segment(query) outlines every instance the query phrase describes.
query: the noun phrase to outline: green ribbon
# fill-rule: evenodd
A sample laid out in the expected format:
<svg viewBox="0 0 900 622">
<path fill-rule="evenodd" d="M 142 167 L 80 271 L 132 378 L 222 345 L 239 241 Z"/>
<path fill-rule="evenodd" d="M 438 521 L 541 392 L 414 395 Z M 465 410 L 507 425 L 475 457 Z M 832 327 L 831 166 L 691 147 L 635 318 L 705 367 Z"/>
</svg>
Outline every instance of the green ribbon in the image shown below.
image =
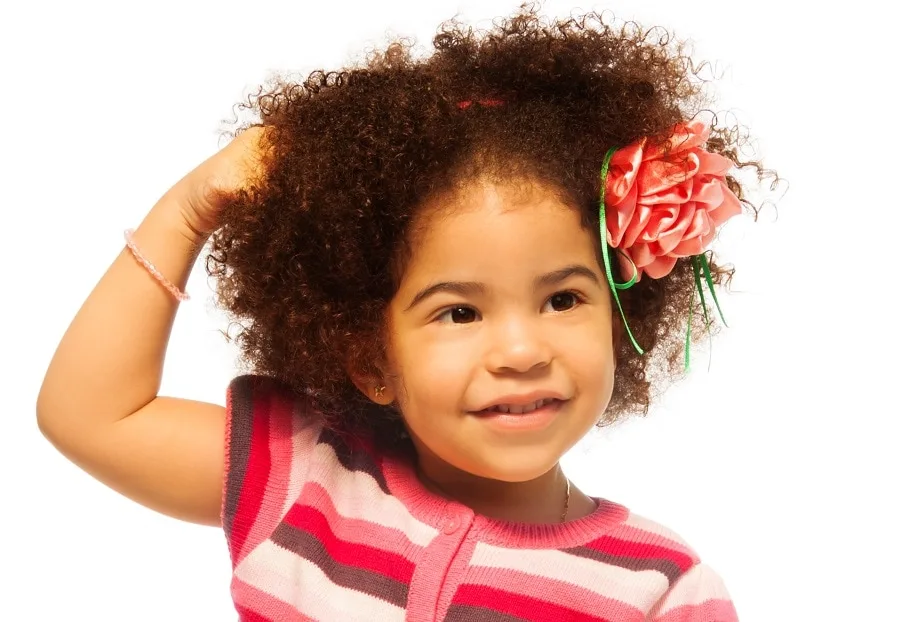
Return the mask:
<svg viewBox="0 0 900 622">
<path fill-rule="evenodd" d="M 628 289 L 636 283 L 638 271 L 636 266 L 630 258 L 626 256 L 632 264 L 633 270 L 633 277 L 627 283 L 616 283 L 613 277 L 609 252 L 605 201 L 606 187 L 609 165 L 616 148 L 610 148 L 605 155 L 601 169 L 601 180 L 599 206 L 599 223 L 602 253 L 606 275 L 612 294 L 617 305 L 627 333 L 635 349 L 642 356 L 645 351 L 640 347 L 632 333 L 624 313 L 617 291 Z"/>
<path fill-rule="evenodd" d="M 704 280 L 710 293 L 723 324 L 728 327 L 716 294 L 710 267 L 705 252 L 691 257 L 696 291 L 699 295 L 705 323 L 708 330 L 711 325 L 707 304 L 703 289 Z M 689 313 L 685 351 L 685 371 L 690 369 L 690 345 L 694 297 L 692 293 Z"/>
<path fill-rule="evenodd" d="M 601 169 L 599 208 L 599 224 L 603 262 L 609 286 L 621 316 L 626 331 L 635 350 L 642 356 L 644 351 L 637 342 L 630 329 L 617 291 L 631 288 L 637 281 L 637 268 L 632 259 L 623 253 L 621 254 L 632 264 L 633 276 L 627 283 L 616 283 L 613 277 L 609 251 L 605 201 L 607 178 L 612 157 L 617 149 L 612 147 L 605 155 Z M 705 253 L 691 256 L 696 292 L 699 296 L 707 330 L 711 326 L 711 322 L 703 288 L 705 282 L 724 325 L 727 325 L 716 294 L 710 266 Z M 690 355 L 691 333 L 693 319 L 694 291 L 692 294 L 689 309 L 685 348 L 685 371 L 690 370 Z"/>
</svg>

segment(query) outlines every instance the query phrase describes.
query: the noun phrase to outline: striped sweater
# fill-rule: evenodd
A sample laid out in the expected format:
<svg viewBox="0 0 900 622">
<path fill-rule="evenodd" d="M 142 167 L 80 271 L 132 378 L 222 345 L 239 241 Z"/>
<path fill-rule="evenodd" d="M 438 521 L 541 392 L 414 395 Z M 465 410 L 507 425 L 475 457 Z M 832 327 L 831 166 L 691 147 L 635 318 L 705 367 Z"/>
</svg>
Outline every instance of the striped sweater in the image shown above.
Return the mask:
<svg viewBox="0 0 900 622">
<path fill-rule="evenodd" d="M 226 474 L 221 517 L 233 564 L 232 595 L 240 620 L 247 622 L 464 621 L 501 622 L 535 621 L 696 622 L 733 622 L 738 618 L 722 581 L 677 534 L 608 500 L 599 499 L 592 515 L 562 524 L 531 525 L 502 522 L 474 514 L 469 508 L 433 495 L 419 483 L 412 465 L 377 454 L 364 442 L 347 443 L 326 430 L 304 410 L 303 402 L 276 390 L 261 377 L 240 376 L 229 385 L 227 403 Z"/>
</svg>

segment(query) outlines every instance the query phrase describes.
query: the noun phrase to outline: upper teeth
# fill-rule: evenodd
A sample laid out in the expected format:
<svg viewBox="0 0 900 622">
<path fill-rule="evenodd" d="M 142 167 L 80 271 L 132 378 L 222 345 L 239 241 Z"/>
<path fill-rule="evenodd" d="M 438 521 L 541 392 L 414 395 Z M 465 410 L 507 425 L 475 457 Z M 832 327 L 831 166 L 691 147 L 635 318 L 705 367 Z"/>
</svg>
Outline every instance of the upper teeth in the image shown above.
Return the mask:
<svg viewBox="0 0 900 622">
<path fill-rule="evenodd" d="M 494 406 L 488 409 L 490 411 L 515 414 L 521 414 L 530 412 L 554 400 L 554 398 L 545 398 L 526 405 L 500 405 Z"/>
</svg>

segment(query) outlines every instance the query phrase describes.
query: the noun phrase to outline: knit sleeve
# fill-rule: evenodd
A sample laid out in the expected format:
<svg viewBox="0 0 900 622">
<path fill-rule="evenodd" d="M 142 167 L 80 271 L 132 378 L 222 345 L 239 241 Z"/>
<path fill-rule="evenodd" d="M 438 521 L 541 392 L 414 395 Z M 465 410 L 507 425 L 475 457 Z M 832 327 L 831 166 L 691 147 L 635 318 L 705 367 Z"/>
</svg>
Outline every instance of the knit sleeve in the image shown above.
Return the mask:
<svg viewBox="0 0 900 622">
<path fill-rule="evenodd" d="M 647 622 L 738 622 L 737 613 L 722 579 L 713 569 L 701 562 L 692 567 L 675 582 L 651 611 L 647 618 Z"/>
<path fill-rule="evenodd" d="M 245 375 L 233 379 L 228 387 L 226 404 L 225 471 L 221 510 L 221 520 L 234 567 L 250 551 L 269 536 L 290 504 L 291 496 L 298 494 L 308 471 L 308 462 L 321 430 L 318 419 L 312 415 L 304 400 L 296 397 L 272 380 L 261 376 Z"/>
</svg>

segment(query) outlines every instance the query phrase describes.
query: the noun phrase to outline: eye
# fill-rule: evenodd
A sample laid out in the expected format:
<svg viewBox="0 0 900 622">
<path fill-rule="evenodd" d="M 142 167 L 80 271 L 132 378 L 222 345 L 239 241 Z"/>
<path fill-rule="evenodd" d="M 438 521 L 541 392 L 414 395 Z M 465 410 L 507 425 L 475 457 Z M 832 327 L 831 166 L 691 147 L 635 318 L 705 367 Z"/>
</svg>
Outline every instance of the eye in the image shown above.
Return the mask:
<svg viewBox="0 0 900 622">
<path fill-rule="evenodd" d="M 465 324 L 473 322 L 477 320 L 478 316 L 477 312 L 473 309 L 469 307 L 458 306 L 447 309 L 435 318 L 437 322 L 459 324 Z"/>
<path fill-rule="evenodd" d="M 573 292 L 558 292 L 549 298 L 545 304 L 545 308 L 549 305 L 551 311 L 557 312 L 561 312 L 569 310 L 573 308 L 583 301 L 579 295 Z"/>
</svg>

